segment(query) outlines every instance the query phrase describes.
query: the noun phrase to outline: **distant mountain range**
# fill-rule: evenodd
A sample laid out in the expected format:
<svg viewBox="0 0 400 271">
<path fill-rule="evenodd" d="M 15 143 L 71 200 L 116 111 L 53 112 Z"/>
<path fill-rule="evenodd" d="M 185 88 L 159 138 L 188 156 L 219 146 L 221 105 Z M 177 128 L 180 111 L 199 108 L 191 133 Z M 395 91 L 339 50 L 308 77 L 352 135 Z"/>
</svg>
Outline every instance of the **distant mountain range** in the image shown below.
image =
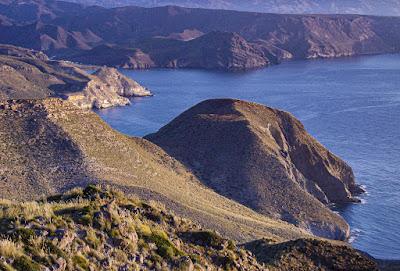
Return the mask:
<svg viewBox="0 0 400 271">
<path fill-rule="evenodd" d="M 71 60 L 88 64 L 106 65 L 130 68 L 195 68 L 233 70 L 244 70 L 276 64 L 285 59 L 299 59 L 324 58 L 383 53 L 391 53 L 400 51 L 400 18 L 351 15 L 283 15 L 221 10 L 184 8 L 175 6 L 148 8 L 131 6 L 111 9 L 97 6 L 86 7 L 79 4 L 46 0 L 0 0 L 0 43 L 20 46 L 44 51 L 51 57 Z"/>
<path fill-rule="evenodd" d="M 170 5 L 176 5 L 186 7 L 206 8 L 217 9 L 227 9 L 245 11 L 263 12 L 272 13 L 284 13 L 309 14 L 314 13 L 321 14 L 360 14 L 381 15 L 400 16 L 400 1 L 396 0 L 383 0 L 379 1 L 373 0 L 287 0 L 69 0 L 67 1 L 91 5 L 98 5 L 108 7 L 112 7 L 132 5 L 147 7 L 152 7 Z"/>
</svg>

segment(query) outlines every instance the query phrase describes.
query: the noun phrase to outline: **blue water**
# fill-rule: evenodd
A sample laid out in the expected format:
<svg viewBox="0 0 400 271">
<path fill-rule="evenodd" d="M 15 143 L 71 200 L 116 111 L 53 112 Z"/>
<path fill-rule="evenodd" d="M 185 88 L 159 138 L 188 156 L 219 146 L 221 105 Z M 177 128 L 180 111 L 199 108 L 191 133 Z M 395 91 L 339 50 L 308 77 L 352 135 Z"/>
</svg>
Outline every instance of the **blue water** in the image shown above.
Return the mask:
<svg viewBox="0 0 400 271">
<path fill-rule="evenodd" d="M 289 111 L 302 121 L 310 133 L 331 150 L 346 160 L 354 169 L 358 182 L 366 187 L 368 193 L 362 196 L 363 204 L 351 205 L 340 209 L 341 213 L 351 226 L 353 234 L 352 241 L 354 246 L 380 258 L 400 258 L 400 55 L 384 55 L 344 59 L 289 62 L 269 68 L 245 73 L 231 73 L 185 70 L 123 71 L 128 75 L 151 89 L 156 96 L 151 98 L 133 99 L 133 106 L 100 111 L 100 116 L 116 129 L 129 135 L 142 136 L 156 131 L 186 109 L 205 99 L 221 97 L 233 97 L 257 102 Z"/>
</svg>

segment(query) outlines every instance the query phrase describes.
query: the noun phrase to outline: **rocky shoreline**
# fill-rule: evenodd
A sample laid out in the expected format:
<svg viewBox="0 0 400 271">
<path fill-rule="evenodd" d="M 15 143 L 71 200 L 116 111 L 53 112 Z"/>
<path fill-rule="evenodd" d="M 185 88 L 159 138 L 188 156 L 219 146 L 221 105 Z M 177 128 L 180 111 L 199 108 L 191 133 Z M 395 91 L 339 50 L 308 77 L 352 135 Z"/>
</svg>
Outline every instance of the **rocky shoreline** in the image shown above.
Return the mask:
<svg viewBox="0 0 400 271">
<path fill-rule="evenodd" d="M 19 47 L 8 45 L 0 45 L 0 98 L 4 100 L 7 99 L 18 99 L 54 97 L 60 97 L 69 101 L 81 108 L 86 109 L 90 109 L 95 108 L 100 109 L 115 106 L 123 106 L 131 104 L 129 98 L 134 97 L 147 97 L 152 96 L 151 91 L 121 73 L 116 68 L 101 67 L 97 68 L 95 72 L 90 74 L 83 70 L 80 66 L 70 62 L 50 60 L 44 53 Z"/>
</svg>

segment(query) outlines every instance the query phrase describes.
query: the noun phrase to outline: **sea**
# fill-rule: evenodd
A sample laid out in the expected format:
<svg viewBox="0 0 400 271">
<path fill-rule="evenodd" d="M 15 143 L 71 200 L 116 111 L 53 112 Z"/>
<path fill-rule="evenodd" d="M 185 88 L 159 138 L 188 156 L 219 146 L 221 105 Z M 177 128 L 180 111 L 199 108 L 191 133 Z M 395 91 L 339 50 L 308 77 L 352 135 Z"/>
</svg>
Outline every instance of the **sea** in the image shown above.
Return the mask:
<svg viewBox="0 0 400 271">
<path fill-rule="evenodd" d="M 357 181 L 368 191 L 360 197 L 362 203 L 334 207 L 334 211 L 339 212 L 351 226 L 352 232 L 350 241 L 354 247 L 381 259 L 400 259 L 400 54 L 321 60 L 293 61 L 263 69 L 246 72 L 227 72 L 196 70 L 150 70 L 142 71 L 120 70 L 125 74 L 152 90 L 155 96 L 147 98 L 133 98 L 131 106 L 96 111 L 107 123 L 120 132 L 133 136 L 142 136 L 155 132 L 185 110 L 204 100 L 214 98 L 238 98 L 263 104 L 290 112 L 302 121 L 308 131 L 324 145 L 351 165 L 355 173 Z"/>
</svg>

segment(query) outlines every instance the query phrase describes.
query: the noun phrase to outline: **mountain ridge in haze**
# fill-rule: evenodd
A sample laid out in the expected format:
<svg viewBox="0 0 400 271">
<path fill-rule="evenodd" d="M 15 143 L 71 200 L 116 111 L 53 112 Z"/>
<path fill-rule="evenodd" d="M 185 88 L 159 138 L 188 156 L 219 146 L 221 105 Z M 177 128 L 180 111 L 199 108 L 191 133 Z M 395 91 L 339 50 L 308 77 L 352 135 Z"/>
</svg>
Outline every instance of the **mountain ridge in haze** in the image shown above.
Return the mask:
<svg viewBox="0 0 400 271">
<path fill-rule="evenodd" d="M 133 5 L 147 7 L 154 7 L 159 6 L 174 5 L 186 7 L 202 8 L 221 9 L 258 12 L 287 14 L 362 14 L 369 15 L 396 16 L 400 16 L 400 2 L 395 0 L 384 0 L 380 1 L 368 0 L 355 0 L 351 1 L 341 0 L 199 0 L 134 0 L 70 0 L 68 1 L 90 5 L 98 5 L 108 7 L 113 7 Z"/>
</svg>

